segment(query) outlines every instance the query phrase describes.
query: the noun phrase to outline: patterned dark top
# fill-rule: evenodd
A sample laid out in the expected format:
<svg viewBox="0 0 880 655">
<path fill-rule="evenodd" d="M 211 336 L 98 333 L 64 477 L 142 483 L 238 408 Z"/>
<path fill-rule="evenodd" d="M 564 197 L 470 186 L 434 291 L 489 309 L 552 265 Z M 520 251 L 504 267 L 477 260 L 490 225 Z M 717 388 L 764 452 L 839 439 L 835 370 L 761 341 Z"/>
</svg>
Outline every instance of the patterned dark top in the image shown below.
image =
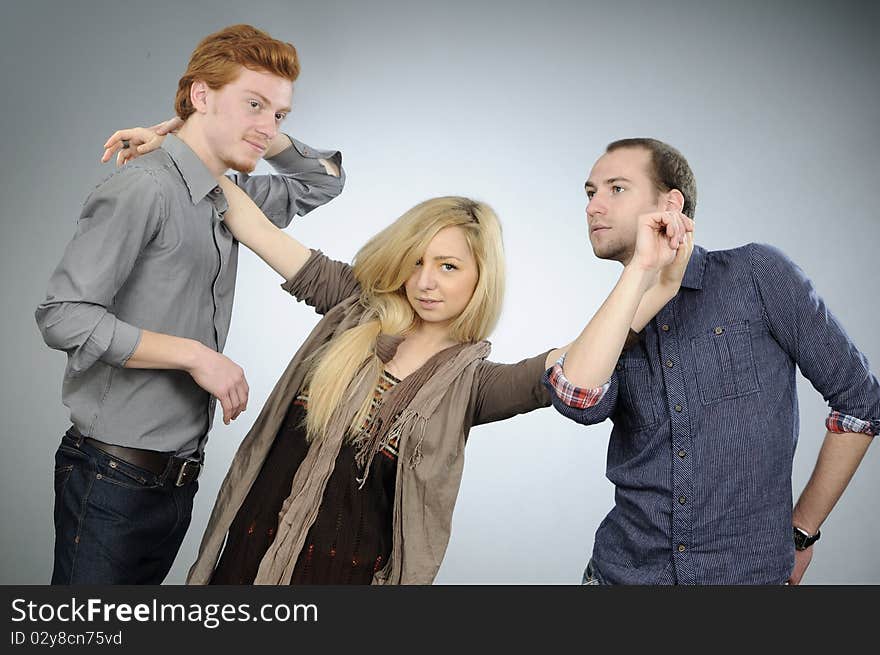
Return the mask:
<svg viewBox="0 0 880 655">
<path fill-rule="evenodd" d="M 291 584 L 370 584 L 375 572 L 384 566 L 390 554 L 392 543 L 392 525 L 397 459 L 397 443 L 392 439 L 373 459 L 369 475 L 362 489 L 358 487 L 363 474 L 355 460 L 358 451 L 352 443 L 343 444 L 326 487 L 317 518 L 309 531 L 291 578 Z M 305 423 L 308 395 L 307 389 L 292 403 L 262 467 L 230 528 L 226 544 L 210 584 L 252 584 L 262 558 L 273 541 L 281 508 L 290 491 L 294 475 L 308 452 Z M 385 392 L 399 381 L 386 372 L 376 388 L 370 416 L 375 414 Z"/>
</svg>

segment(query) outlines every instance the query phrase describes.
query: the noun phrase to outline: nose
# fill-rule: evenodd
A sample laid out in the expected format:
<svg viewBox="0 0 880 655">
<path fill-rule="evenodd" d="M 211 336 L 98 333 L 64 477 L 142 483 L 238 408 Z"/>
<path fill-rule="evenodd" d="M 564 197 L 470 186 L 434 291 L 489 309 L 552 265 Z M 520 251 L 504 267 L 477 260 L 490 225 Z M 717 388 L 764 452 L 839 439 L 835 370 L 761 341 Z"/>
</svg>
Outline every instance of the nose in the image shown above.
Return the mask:
<svg viewBox="0 0 880 655">
<path fill-rule="evenodd" d="M 604 215 L 607 211 L 607 205 L 599 192 L 597 190 L 589 201 L 586 210 L 587 217 L 592 218 L 597 215 Z"/>
<path fill-rule="evenodd" d="M 430 290 L 436 288 L 436 277 L 435 272 L 431 266 L 427 265 L 422 265 L 418 273 L 417 283 L 420 290 Z"/>
<path fill-rule="evenodd" d="M 256 127 L 256 130 L 259 134 L 267 139 L 267 141 L 271 141 L 278 134 L 278 125 L 275 119 L 275 113 L 267 113 L 262 116 Z"/>
</svg>

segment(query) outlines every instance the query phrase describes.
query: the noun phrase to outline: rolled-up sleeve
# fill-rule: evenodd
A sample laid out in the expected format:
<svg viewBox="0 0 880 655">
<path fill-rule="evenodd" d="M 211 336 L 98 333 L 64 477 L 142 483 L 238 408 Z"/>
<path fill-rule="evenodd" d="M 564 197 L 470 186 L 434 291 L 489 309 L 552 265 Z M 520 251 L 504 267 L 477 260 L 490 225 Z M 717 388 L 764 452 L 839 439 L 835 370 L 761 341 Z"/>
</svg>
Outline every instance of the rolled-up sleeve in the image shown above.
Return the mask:
<svg viewBox="0 0 880 655">
<path fill-rule="evenodd" d="M 566 378 L 563 371 L 564 355 L 554 366 L 546 370 L 542 378 L 542 383 L 550 393 L 552 406 L 562 415 L 576 422 L 586 425 L 598 424 L 610 417 L 614 410 L 616 405 L 618 387 L 617 376 L 613 373 L 609 381 L 599 387 L 589 389 L 577 387 Z"/>
<path fill-rule="evenodd" d="M 44 340 L 49 347 L 68 352 L 68 375 L 74 376 L 89 368 L 98 360 L 116 367 L 123 367 L 138 345 L 142 333 L 139 328 L 117 318 L 112 312 L 113 299 L 128 277 L 144 247 L 155 235 L 163 222 L 164 202 L 159 185 L 151 172 L 140 169 L 125 167 L 100 184 L 85 202 L 74 237 L 67 247 L 61 261 L 50 279 L 46 299 L 36 309 L 35 318 Z"/>
<path fill-rule="evenodd" d="M 302 216 L 333 199 L 341 193 L 345 182 L 345 172 L 342 166 L 342 153 L 336 150 L 317 150 L 291 137 L 292 145 L 274 156 L 266 159 L 278 174 L 250 176 L 245 174 L 233 174 L 232 178 L 254 201 L 274 224 L 281 228 L 287 227 L 296 215 Z M 322 159 L 333 162 L 339 170 L 339 176 L 329 174 L 320 161 Z"/>
<path fill-rule="evenodd" d="M 602 400 L 610 385 L 610 381 L 600 386 L 593 388 L 582 388 L 571 383 L 565 375 L 563 367 L 565 359 L 565 353 L 560 358 L 548 372 L 548 380 L 551 386 L 550 390 L 567 405 L 574 408 L 582 409 L 594 406 Z"/>
<path fill-rule="evenodd" d="M 797 364 L 803 374 L 828 402 L 831 411 L 826 422 L 828 429 L 835 432 L 861 432 L 875 436 L 880 428 L 880 382 L 870 370 L 868 360 L 854 345 L 839 322 L 829 310 L 804 272 L 778 249 L 764 244 L 751 244 L 750 251 L 754 281 L 762 302 L 765 320 L 774 338 Z"/>
</svg>

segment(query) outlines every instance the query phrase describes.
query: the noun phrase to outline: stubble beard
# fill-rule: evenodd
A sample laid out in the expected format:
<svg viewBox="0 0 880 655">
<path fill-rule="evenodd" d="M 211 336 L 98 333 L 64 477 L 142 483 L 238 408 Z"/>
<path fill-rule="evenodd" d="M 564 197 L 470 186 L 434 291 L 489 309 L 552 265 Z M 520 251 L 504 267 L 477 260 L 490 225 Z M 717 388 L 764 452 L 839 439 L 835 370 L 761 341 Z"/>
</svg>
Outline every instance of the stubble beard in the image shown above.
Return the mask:
<svg viewBox="0 0 880 655">
<path fill-rule="evenodd" d="M 591 244 L 595 256 L 599 259 L 617 261 L 623 261 L 626 255 L 627 249 L 624 244 L 615 241 L 601 246 L 596 245 L 595 243 Z"/>
<path fill-rule="evenodd" d="M 238 160 L 224 158 L 223 163 L 229 169 L 245 174 L 250 174 L 256 167 L 256 162 L 245 160 L 244 159 Z"/>
</svg>

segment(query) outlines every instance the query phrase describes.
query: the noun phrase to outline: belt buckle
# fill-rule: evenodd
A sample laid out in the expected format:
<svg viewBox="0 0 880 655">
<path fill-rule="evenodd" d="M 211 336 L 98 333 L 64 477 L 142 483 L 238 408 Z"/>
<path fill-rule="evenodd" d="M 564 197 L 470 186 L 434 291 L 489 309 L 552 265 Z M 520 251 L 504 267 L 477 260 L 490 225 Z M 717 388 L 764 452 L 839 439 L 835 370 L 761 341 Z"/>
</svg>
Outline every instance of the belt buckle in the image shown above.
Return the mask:
<svg viewBox="0 0 880 655">
<path fill-rule="evenodd" d="M 188 468 L 190 464 L 194 465 L 195 473 L 193 480 L 197 478 L 199 474 L 201 466 L 199 462 L 192 460 L 185 460 L 180 468 L 175 484 L 176 488 L 182 486 L 189 480 L 186 480 Z"/>
</svg>

